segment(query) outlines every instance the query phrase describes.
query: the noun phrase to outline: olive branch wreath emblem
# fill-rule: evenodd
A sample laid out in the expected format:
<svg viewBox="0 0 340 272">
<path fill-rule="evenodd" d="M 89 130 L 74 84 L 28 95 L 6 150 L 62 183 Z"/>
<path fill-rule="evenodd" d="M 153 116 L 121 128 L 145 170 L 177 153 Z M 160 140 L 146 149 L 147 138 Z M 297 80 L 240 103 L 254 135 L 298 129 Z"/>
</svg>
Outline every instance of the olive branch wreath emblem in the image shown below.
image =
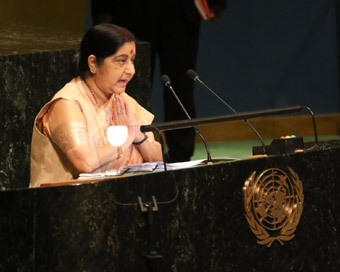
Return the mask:
<svg viewBox="0 0 340 272">
<path fill-rule="evenodd" d="M 299 179 L 298 175 L 290 168 L 288 168 L 289 174 L 278 168 L 271 168 L 263 171 L 257 178 L 255 170 L 245 182 L 243 189 L 245 214 L 248 223 L 252 232 L 256 235 L 258 244 L 270 247 L 274 241 L 278 241 L 282 245 L 287 241 L 293 239 L 295 235 L 294 233 L 300 220 L 303 209 L 303 203 L 304 199 L 302 182 Z"/>
</svg>

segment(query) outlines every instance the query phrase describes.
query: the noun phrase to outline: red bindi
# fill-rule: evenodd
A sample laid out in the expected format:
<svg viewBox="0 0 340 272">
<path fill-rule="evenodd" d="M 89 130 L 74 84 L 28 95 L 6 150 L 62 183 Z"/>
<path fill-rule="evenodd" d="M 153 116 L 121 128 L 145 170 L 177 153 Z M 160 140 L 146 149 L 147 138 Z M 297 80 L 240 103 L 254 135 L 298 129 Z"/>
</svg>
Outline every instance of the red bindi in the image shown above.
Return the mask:
<svg viewBox="0 0 340 272">
<path fill-rule="evenodd" d="M 131 49 L 130 54 L 133 54 L 134 51 Z"/>
</svg>

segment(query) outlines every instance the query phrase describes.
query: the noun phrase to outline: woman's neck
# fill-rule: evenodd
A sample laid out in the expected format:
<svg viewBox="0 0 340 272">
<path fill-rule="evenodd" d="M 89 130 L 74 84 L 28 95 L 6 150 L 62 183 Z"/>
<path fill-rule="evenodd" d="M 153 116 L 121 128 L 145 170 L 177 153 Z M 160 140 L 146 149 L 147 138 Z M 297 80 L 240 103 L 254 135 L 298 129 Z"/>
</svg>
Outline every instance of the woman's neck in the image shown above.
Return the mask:
<svg viewBox="0 0 340 272">
<path fill-rule="evenodd" d="M 104 104 L 109 100 L 104 94 L 97 86 L 95 82 L 92 77 L 88 77 L 82 80 L 86 83 L 85 84 L 89 90 L 91 95 L 91 99 L 98 108 L 102 106 Z"/>
</svg>

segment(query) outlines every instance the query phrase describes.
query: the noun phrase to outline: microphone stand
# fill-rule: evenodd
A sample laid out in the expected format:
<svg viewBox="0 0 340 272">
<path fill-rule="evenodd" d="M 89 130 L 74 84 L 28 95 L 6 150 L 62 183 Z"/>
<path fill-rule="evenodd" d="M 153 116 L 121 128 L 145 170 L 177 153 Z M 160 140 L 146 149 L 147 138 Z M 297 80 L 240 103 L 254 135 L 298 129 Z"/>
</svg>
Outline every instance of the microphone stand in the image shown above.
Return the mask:
<svg viewBox="0 0 340 272">
<path fill-rule="evenodd" d="M 303 106 L 300 108 L 305 109 L 308 111 L 309 111 L 310 114 L 312 118 L 314 132 L 315 138 L 315 142 L 317 146 L 319 142 L 318 137 L 318 135 L 316 125 L 315 117 L 313 112 L 310 108 L 306 106 Z"/>
<path fill-rule="evenodd" d="M 163 160 L 164 171 L 167 171 L 167 167 L 165 159 L 164 150 L 164 142 L 163 137 L 159 129 L 151 124 L 149 127 L 150 127 L 150 130 L 148 131 L 153 131 L 157 132 L 158 136 L 160 140 L 162 156 Z M 141 130 L 142 132 L 142 129 Z"/>
<path fill-rule="evenodd" d="M 161 78 L 161 79 L 164 84 L 172 93 L 183 111 L 188 119 L 191 120 L 193 120 L 192 119 L 181 102 L 176 93 L 171 85 L 170 79 L 167 75 L 163 75 Z M 199 136 L 204 144 L 206 150 L 207 156 L 207 160 L 208 164 L 211 163 L 212 160 L 209 148 L 203 136 L 200 132 L 198 128 L 195 126 L 192 127 L 196 130 L 195 131 Z"/>
<path fill-rule="evenodd" d="M 188 77 L 198 82 L 202 85 L 208 90 L 216 97 L 225 105 L 234 113 L 237 113 L 228 103 L 219 96 L 210 88 L 202 81 L 200 80 L 198 75 L 194 70 L 190 69 L 187 72 Z M 247 119 L 244 119 L 245 124 L 254 132 L 260 141 L 262 146 L 263 154 L 264 155 L 266 154 L 266 150 L 264 142 L 262 138 L 256 129 L 251 125 Z"/>
</svg>

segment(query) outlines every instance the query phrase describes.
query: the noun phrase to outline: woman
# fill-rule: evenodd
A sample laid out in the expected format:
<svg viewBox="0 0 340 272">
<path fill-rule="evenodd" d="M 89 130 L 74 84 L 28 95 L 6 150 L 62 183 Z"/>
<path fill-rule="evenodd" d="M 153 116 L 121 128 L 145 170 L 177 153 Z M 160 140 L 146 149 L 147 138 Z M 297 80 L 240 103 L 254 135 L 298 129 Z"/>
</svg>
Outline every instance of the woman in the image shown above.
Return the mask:
<svg viewBox="0 0 340 272">
<path fill-rule="evenodd" d="M 127 84 L 132 78 L 135 72 L 134 63 L 136 52 L 135 38 L 127 29 L 111 24 L 102 24 L 92 27 L 84 36 L 81 43 L 77 77 L 63 87 L 42 109 L 36 117 L 33 132 L 31 150 L 31 174 L 30 187 L 36 187 L 44 183 L 48 183 L 76 178 L 82 173 L 102 172 L 111 169 L 117 169 L 122 166 L 149 161 L 162 161 L 161 145 L 154 138 L 152 133 L 144 134 L 140 131 L 140 126 L 150 124 L 154 117 L 151 113 L 144 109 L 131 97 L 125 93 Z M 114 146 L 109 143 L 106 136 L 106 129 L 112 125 L 124 125 L 128 127 L 128 138 L 121 146 Z"/>
</svg>

